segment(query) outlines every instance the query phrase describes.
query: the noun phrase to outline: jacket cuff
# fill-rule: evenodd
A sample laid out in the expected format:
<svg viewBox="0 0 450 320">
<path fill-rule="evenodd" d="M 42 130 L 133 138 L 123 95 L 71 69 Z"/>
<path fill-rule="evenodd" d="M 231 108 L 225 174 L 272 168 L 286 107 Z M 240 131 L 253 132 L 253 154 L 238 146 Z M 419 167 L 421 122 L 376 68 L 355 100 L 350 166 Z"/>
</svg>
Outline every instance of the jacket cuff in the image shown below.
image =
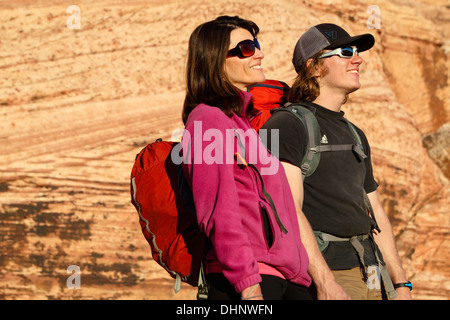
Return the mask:
<svg viewBox="0 0 450 320">
<path fill-rule="evenodd" d="M 259 273 L 254 275 L 250 276 L 238 282 L 234 285 L 235 289 L 238 293 L 240 293 L 245 289 L 263 281 Z"/>
</svg>

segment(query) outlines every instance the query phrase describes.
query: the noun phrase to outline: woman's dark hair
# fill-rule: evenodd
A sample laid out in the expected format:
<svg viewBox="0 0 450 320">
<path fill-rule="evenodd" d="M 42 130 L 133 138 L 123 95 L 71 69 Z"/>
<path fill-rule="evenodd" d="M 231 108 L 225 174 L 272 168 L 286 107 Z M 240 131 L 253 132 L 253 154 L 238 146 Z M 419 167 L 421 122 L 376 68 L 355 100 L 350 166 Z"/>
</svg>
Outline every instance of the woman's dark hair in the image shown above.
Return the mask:
<svg viewBox="0 0 450 320">
<path fill-rule="evenodd" d="M 185 124 L 190 113 L 197 105 L 203 103 L 220 108 L 227 116 L 232 116 L 232 113 L 241 114 L 243 106 L 243 98 L 238 88 L 229 81 L 225 69 L 225 63 L 230 43 L 230 34 L 235 29 L 242 28 L 248 30 L 255 38 L 259 32 L 259 28 L 254 22 L 237 17 L 221 16 L 214 20 L 203 24 L 197 27 L 190 36 L 186 71 L 187 89 L 182 114 L 182 119 Z M 247 109 L 247 116 L 249 116 L 253 111 L 251 107 Z"/>
</svg>

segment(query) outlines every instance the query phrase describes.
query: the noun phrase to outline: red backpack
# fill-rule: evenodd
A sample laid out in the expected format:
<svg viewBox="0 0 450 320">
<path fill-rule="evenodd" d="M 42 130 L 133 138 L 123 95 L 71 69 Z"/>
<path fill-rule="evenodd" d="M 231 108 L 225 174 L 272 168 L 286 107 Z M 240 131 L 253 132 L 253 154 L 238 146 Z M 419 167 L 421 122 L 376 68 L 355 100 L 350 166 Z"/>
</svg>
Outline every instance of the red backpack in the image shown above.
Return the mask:
<svg viewBox="0 0 450 320">
<path fill-rule="evenodd" d="M 253 128 L 257 131 L 259 130 L 271 115 L 271 110 L 277 108 L 281 107 L 287 102 L 287 98 L 289 91 L 289 86 L 285 83 L 280 81 L 274 80 L 267 80 L 263 83 L 254 85 L 249 87 L 249 91 L 253 96 L 252 100 L 254 108 L 260 112 L 252 119 L 251 124 Z"/>
<path fill-rule="evenodd" d="M 201 264 L 205 251 L 205 238 L 198 228 L 195 216 L 195 212 L 192 201 L 192 195 L 182 172 L 181 166 L 174 163 L 171 158 L 171 153 L 177 143 L 158 140 L 156 142 L 149 144 L 137 155 L 131 174 L 131 200 L 139 215 L 139 220 L 144 237 L 150 245 L 153 259 L 160 265 L 175 279 L 175 293 L 180 290 L 181 281 L 188 283 L 193 286 L 197 286 Z"/>
</svg>

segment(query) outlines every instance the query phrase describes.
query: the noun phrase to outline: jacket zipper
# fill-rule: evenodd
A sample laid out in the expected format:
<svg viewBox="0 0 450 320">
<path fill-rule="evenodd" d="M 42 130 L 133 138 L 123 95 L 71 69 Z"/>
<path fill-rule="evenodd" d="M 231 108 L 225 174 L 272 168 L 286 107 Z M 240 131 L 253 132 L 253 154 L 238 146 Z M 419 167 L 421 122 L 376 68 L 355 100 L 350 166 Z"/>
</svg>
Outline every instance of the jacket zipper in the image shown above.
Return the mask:
<svg viewBox="0 0 450 320">
<path fill-rule="evenodd" d="M 238 152 L 235 153 L 236 159 L 239 166 L 244 169 L 250 167 L 255 171 L 259 178 L 261 183 L 262 190 L 262 194 L 269 203 L 275 217 L 277 223 L 283 233 L 287 234 L 288 232 L 287 228 L 283 225 L 279 216 L 272 198 L 265 188 L 265 184 L 262 176 L 258 169 L 255 165 L 251 163 L 247 163 L 245 159 L 246 157 L 246 151 L 244 146 L 236 129 L 234 130 L 235 136 L 242 153 L 242 155 Z"/>
</svg>

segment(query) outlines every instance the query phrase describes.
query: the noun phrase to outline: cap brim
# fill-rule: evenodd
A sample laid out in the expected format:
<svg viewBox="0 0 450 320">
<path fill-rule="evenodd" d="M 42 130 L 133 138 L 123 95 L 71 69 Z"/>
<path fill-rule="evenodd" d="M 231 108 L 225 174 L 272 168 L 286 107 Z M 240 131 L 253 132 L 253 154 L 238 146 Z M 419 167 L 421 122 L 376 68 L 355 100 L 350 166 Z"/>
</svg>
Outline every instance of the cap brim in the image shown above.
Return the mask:
<svg viewBox="0 0 450 320">
<path fill-rule="evenodd" d="M 356 36 L 341 40 L 342 41 L 337 41 L 324 49 L 334 49 L 339 48 L 343 46 L 355 46 L 357 47 L 359 52 L 362 52 L 368 50 L 373 47 L 375 41 L 374 37 L 370 34 L 365 34 L 357 36 Z"/>
</svg>

